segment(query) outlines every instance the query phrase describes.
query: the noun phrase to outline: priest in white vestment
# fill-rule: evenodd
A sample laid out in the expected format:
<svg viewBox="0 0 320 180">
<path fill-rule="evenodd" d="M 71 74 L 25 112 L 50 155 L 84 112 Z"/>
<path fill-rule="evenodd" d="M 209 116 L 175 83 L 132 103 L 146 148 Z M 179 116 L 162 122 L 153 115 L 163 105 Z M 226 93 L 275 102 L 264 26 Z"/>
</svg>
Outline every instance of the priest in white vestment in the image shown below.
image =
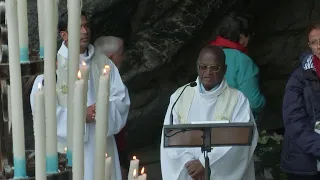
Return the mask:
<svg viewBox="0 0 320 180">
<path fill-rule="evenodd" d="M 197 64 L 198 72 L 198 77 L 196 81 L 197 85 L 193 87 L 188 86 L 179 99 L 176 104 L 173 111 L 173 124 L 215 123 L 224 122 L 245 122 L 254 121 L 248 100 L 241 92 L 228 86 L 224 78 L 227 68 L 225 64 L 225 55 L 223 51 L 220 47 L 210 46 L 206 46 L 200 53 Z M 258 132 L 255 126 L 254 134 L 251 146 L 238 146 L 214 147 L 208 155 L 210 161 L 211 179 L 216 180 L 254 180 L 255 176 L 254 165 L 252 156 L 257 144 Z M 205 160 L 200 148 L 164 148 L 163 137 L 162 133 L 161 144 L 161 167 L 163 180 L 200 180 L 204 179 L 204 174 Z M 182 86 L 171 96 L 169 106 L 164 121 L 164 125 L 170 124 L 170 113 L 174 102 L 176 101 L 184 86 Z"/>
<path fill-rule="evenodd" d="M 129 110 L 130 102 L 128 91 L 126 87 L 123 83 L 117 68 L 104 54 L 99 53 L 95 53 L 94 47 L 88 43 L 90 36 L 90 30 L 88 24 L 86 15 L 82 11 L 81 18 L 81 36 L 80 43 L 79 68 L 84 60 L 89 69 L 89 74 L 87 98 L 87 104 L 88 108 L 87 117 L 87 121 L 85 125 L 84 146 L 84 161 L 85 165 L 84 180 L 93 180 L 95 137 L 95 104 L 97 100 L 97 93 L 99 81 L 99 78 L 105 65 L 107 64 L 111 67 L 110 78 L 110 82 L 109 113 L 107 135 L 106 139 L 107 143 L 107 153 L 109 157 L 112 157 L 113 163 L 112 180 L 122 180 L 118 154 L 116 143 L 114 137 L 124 126 L 126 122 Z M 67 25 L 67 14 L 64 14 L 59 23 L 59 28 L 60 34 L 64 40 L 57 54 L 57 68 L 56 72 L 57 76 L 57 82 L 56 86 L 57 92 L 57 104 L 56 109 L 57 125 L 58 147 L 59 152 L 64 153 L 64 148 L 67 147 L 67 96 L 68 86 L 67 82 L 68 76 L 68 51 L 67 42 L 68 38 Z M 34 101 L 33 97 L 37 89 L 38 83 L 43 83 L 45 89 L 45 82 L 43 82 L 43 75 L 39 75 L 36 79 L 33 86 L 30 97 L 32 111 L 34 107 Z"/>
</svg>

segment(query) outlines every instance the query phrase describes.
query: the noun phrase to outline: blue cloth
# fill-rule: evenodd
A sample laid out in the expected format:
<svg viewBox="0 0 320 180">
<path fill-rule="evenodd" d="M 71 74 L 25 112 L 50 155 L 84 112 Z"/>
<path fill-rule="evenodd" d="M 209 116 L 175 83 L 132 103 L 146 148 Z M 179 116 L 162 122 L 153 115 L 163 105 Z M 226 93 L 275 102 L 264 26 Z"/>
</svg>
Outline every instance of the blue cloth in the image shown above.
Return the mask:
<svg viewBox="0 0 320 180">
<path fill-rule="evenodd" d="M 314 68 L 306 63 L 311 62 L 306 60 L 307 56 L 301 56 L 302 66 L 298 67 L 292 74 L 287 83 L 282 108 L 285 131 L 283 143 L 281 162 L 281 167 L 285 172 L 300 175 L 313 175 L 318 173 L 317 168 L 317 159 L 320 159 L 320 135 L 314 131 L 316 121 L 320 119 L 320 81 L 316 73 L 313 69 Z"/>
<path fill-rule="evenodd" d="M 26 170 L 26 160 L 21 158 L 14 158 L 14 179 L 25 178 L 27 177 Z"/>
<path fill-rule="evenodd" d="M 54 155 L 52 156 L 47 156 L 46 159 L 46 172 L 50 174 L 53 173 L 57 173 L 58 171 L 58 155 Z"/>
<path fill-rule="evenodd" d="M 259 68 L 255 64 L 251 58 L 245 54 L 237 50 L 233 49 L 228 49 L 223 49 L 226 56 L 226 60 L 227 70 L 225 77 L 227 82 L 229 86 L 236 89 L 240 91 L 248 98 L 253 115 L 256 116 L 261 112 L 266 102 L 265 98 L 260 91 L 259 84 Z"/>
<path fill-rule="evenodd" d="M 20 48 L 20 63 L 28 63 L 29 61 L 29 51 L 28 47 L 24 48 Z"/>
</svg>

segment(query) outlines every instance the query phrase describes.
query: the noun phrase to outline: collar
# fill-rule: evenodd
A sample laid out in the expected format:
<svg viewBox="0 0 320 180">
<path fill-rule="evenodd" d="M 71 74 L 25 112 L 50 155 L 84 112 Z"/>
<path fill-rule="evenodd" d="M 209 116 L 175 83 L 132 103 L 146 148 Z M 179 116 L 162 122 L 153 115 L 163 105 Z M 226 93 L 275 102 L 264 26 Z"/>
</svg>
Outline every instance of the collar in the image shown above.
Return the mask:
<svg viewBox="0 0 320 180">
<path fill-rule="evenodd" d="M 248 49 L 242 45 L 238 43 L 232 41 L 228 39 L 224 38 L 220 36 L 217 36 L 215 40 L 210 42 L 210 45 L 218 46 L 228 48 L 235 49 L 241 51 L 243 53 L 248 54 Z"/>
<path fill-rule="evenodd" d="M 85 53 L 79 55 L 80 57 L 78 58 L 80 58 L 79 62 L 80 64 L 83 59 L 86 62 L 90 61 L 92 57 L 94 54 L 94 47 L 90 44 L 89 44 L 87 49 Z M 64 40 L 61 45 L 59 51 L 58 49 L 58 54 L 62 56 L 63 58 L 68 59 L 68 50 L 67 45 L 66 47 Z"/>
<path fill-rule="evenodd" d="M 224 78 L 222 81 L 222 82 L 211 90 L 209 91 L 201 92 L 201 86 L 203 86 L 198 77 L 196 81 L 197 83 L 196 90 L 195 90 L 197 95 L 198 94 L 202 100 L 212 102 L 217 99 L 218 96 L 224 92 L 224 91 L 228 86 Z"/>
</svg>

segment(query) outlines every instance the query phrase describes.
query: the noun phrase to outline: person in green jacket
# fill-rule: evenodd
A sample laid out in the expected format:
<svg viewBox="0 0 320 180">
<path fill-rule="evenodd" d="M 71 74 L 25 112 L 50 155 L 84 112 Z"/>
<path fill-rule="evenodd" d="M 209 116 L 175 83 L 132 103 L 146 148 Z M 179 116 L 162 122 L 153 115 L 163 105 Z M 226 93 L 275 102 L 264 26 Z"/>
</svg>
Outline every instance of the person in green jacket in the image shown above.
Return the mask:
<svg viewBox="0 0 320 180">
<path fill-rule="evenodd" d="M 251 30 L 251 18 L 248 16 L 240 14 L 233 12 L 228 15 L 222 19 L 220 26 L 218 27 L 216 39 L 209 44 L 221 47 L 224 51 L 226 56 L 226 60 L 227 70 L 225 77 L 228 84 L 232 87 L 241 91 L 248 98 L 252 112 L 255 117 L 261 112 L 265 104 L 265 98 L 260 91 L 259 86 L 259 69 L 253 61 L 247 54 L 247 46 L 250 38 L 253 34 Z"/>
</svg>

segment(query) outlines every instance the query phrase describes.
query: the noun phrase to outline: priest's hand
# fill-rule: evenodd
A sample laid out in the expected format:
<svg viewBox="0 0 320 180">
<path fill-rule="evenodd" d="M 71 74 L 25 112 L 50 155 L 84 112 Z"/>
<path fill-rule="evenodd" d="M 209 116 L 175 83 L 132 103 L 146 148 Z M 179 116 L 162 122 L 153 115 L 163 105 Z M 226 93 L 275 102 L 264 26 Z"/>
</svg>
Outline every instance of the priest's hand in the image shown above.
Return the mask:
<svg viewBox="0 0 320 180">
<path fill-rule="evenodd" d="M 87 112 L 86 121 L 87 123 L 91 123 L 95 122 L 95 115 L 96 105 L 94 104 L 88 107 L 87 108 Z"/>
<path fill-rule="evenodd" d="M 203 166 L 199 160 L 192 160 L 188 162 L 185 164 L 186 170 L 187 168 L 188 173 L 193 179 L 198 180 L 200 177 L 200 180 L 201 180 L 201 177 L 204 177 L 204 170 L 205 170 Z"/>
</svg>

